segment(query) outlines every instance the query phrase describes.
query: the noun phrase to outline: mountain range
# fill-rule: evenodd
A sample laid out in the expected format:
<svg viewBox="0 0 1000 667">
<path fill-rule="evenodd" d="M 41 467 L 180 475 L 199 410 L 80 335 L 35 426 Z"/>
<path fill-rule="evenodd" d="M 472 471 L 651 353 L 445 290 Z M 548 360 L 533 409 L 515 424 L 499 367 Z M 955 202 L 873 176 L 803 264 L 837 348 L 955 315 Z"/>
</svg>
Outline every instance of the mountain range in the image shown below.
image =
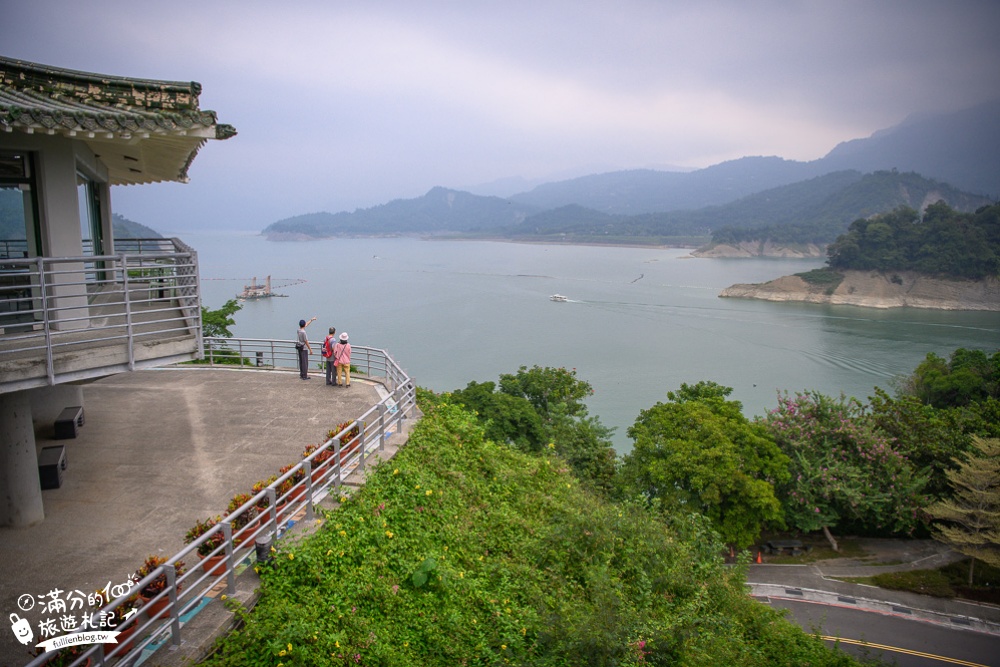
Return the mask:
<svg viewBox="0 0 1000 667">
<path fill-rule="evenodd" d="M 844 231 L 851 220 L 905 205 L 920 208 L 940 198 L 958 210 L 970 210 L 995 200 L 1000 192 L 1000 99 L 958 112 L 911 118 L 866 138 L 841 143 L 822 158 L 808 162 L 758 156 L 740 158 L 690 172 L 631 170 L 597 174 L 539 185 L 533 189 L 504 198 L 435 187 L 424 196 L 336 214 L 322 212 L 292 217 L 269 225 L 262 233 L 273 240 L 350 235 L 372 236 L 417 233 L 536 238 L 571 235 L 574 242 L 631 240 L 662 243 L 669 237 L 707 237 L 725 228 L 770 230 L 786 226 L 796 227 L 795 235 L 825 244 Z"/>
</svg>

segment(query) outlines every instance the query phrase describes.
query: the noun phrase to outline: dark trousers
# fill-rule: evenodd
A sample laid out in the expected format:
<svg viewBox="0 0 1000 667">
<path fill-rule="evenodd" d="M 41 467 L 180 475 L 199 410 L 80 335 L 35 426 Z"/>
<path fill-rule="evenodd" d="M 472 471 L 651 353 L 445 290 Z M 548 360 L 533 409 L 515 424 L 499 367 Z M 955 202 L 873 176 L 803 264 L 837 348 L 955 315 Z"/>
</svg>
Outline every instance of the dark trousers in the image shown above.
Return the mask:
<svg viewBox="0 0 1000 667">
<path fill-rule="evenodd" d="M 309 361 L 308 356 L 308 350 L 304 347 L 300 349 L 297 349 L 298 353 L 300 376 L 303 379 L 308 377 L 308 365 Z"/>
<path fill-rule="evenodd" d="M 337 384 L 335 374 L 335 366 L 334 361 L 332 357 L 326 359 L 325 363 L 326 379 L 326 384 Z"/>
</svg>

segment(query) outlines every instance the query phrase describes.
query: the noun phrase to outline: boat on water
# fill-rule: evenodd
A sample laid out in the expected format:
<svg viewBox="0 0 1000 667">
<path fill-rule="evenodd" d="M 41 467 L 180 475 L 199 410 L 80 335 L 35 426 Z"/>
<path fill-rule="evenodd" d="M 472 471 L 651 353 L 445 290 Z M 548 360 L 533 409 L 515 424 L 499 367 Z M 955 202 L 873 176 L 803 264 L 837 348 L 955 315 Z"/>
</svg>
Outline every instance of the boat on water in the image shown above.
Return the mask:
<svg viewBox="0 0 1000 667">
<path fill-rule="evenodd" d="M 559 294 L 554 294 L 550 296 L 550 300 L 556 302 L 567 302 L 569 297 Z"/>
</svg>

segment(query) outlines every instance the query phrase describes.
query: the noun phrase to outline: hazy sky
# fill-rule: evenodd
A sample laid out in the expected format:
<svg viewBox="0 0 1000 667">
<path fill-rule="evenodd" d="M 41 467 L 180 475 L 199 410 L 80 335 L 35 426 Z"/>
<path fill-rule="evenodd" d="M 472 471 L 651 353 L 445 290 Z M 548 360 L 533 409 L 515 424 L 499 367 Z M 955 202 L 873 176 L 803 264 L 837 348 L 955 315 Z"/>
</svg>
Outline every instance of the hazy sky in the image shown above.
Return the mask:
<svg viewBox="0 0 1000 667">
<path fill-rule="evenodd" d="M 137 1 L 1 0 L 0 55 L 103 74 L 201 82 L 201 105 L 238 129 L 236 138 L 206 145 L 192 166 L 190 184 L 163 184 L 113 189 L 115 211 L 165 232 L 214 226 L 257 230 L 278 219 L 306 212 L 347 210 L 420 195 L 435 185 L 461 188 L 512 177 L 549 180 L 627 168 L 697 168 L 748 155 L 774 155 L 801 160 L 819 159 L 840 141 L 867 136 L 914 113 L 954 110 L 1000 96 L 1000 3 L 995 0 L 719 0 L 609 0 L 301 1 L 207 0 Z"/>
</svg>

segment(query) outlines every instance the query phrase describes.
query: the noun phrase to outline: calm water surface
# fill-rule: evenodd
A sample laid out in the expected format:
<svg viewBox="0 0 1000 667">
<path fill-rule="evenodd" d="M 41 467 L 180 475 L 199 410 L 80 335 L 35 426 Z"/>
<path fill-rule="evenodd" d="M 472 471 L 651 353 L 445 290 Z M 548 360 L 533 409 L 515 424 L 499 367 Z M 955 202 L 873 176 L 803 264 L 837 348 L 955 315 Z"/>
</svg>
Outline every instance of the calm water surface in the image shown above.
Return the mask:
<svg viewBox="0 0 1000 667">
<path fill-rule="evenodd" d="M 596 389 L 588 404 L 605 425 L 616 427 L 615 447 L 626 452 L 632 444 L 624 432 L 639 414 L 684 382 L 711 380 L 733 388 L 747 415 L 759 415 L 776 406 L 777 391 L 810 389 L 867 399 L 876 385 L 890 390 L 893 377 L 911 372 L 929 351 L 945 356 L 958 347 L 996 349 L 1000 343 L 1000 313 L 952 312 L 911 309 L 886 310 L 717 298 L 720 290 L 734 283 L 763 281 L 821 266 L 822 260 L 715 260 L 686 258 L 687 250 L 534 245 L 493 242 L 427 241 L 415 239 L 345 239 L 274 243 L 252 234 L 182 234 L 199 253 L 205 306 L 213 309 L 234 296 L 251 277 L 271 275 L 277 291 L 288 297 L 245 303 L 232 330 L 239 337 L 293 339 L 299 318 L 319 317 L 309 330 L 312 339 L 321 340 L 329 325 L 350 333 L 352 343 L 386 349 L 420 385 L 439 391 L 463 388 L 468 382 L 492 380 L 523 365 L 570 366 Z M 555 292 L 569 296 L 569 303 L 553 303 L 547 297 Z"/>
</svg>

